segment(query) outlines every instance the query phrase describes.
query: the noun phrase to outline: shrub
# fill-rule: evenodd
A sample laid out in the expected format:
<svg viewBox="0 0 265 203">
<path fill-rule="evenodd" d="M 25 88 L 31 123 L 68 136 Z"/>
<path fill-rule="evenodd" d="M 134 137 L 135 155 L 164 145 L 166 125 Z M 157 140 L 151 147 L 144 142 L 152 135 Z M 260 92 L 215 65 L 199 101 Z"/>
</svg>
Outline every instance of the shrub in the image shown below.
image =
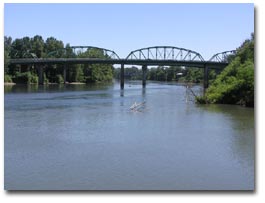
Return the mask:
<svg viewBox="0 0 265 203">
<path fill-rule="evenodd" d="M 16 72 L 15 75 L 14 79 L 13 79 L 15 83 L 24 84 L 26 84 L 30 82 L 30 74 L 29 72 L 19 73 L 21 72 Z"/>
<path fill-rule="evenodd" d="M 57 74 L 55 78 L 55 82 L 60 84 L 65 82 L 64 81 L 64 80 L 62 76 L 63 75 Z"/>
<path fill-rule="evenodd" d="M 44 84 L 49 84 L 49 80 L 44 72 Z"/>
<path fill-rule="evenodd" d="M 207 104 L 208 102 L 207 103 L 207 98 L 203 96 L 197 96 L 195 97 L 196 103 L 201 104 Z"/>
<path fill-rule="evenodd" d="M 34 74 L 31 74 L 30 77 L 30 83 L 33 84 L 38 84 L 38 76 Z"/>
<path fill-rule="evenodd" d="M 11 76 L 6 74 L 4 76 L 4 82 L 7 83 L 12 83 L 13 82 Z"/>
<path fill-rule="evenodd" d="M 38 76 L 34 74 L 29 73 L 31 72 L 26 72 L 22 73 L 18 72 L 15 75 L 15 76 L 13 80 L 15 83 L 24 84 L 37 84 L 38 82 Z"/>
<path fill-rule="evenodd" d="M 246 40 L 242 46 L 238 50 L 238 52 L 234 59 L 231 62 L 217 77 L 210 86 L 206 92 L 206 99 L 211 103 L 241 104 L 248 106 L 254 106 L 254 39 Z"/>
</svg>

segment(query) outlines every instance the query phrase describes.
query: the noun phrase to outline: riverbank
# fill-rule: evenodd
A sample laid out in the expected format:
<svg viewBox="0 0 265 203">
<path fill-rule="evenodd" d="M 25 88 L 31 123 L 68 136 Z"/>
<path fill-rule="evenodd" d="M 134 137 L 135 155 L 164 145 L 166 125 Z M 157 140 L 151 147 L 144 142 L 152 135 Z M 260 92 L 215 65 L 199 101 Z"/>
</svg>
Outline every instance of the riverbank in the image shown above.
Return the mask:
<svg viewBox="0 0 265 203">
<path fill-rule="evenodd" d="M 5 86 L 16 85 L 16 83 L 9 82 L 5 82 L 4 84 Z"/>
<path fill-rule="evenodd" d="M 4 84 L 5 86 L 16 85 L 26 85 L 28 84 L 24 84 L 9 82 L 5 82 Z M 72 83 L 70 83 L 68 82 L 64 84 L 75 85 L 83 85 L 87 83 L 79 82 L 70 82 Z M 46 85 L 57 85 L 60 83 L 45 83 L 47 84 L 43 84 Z M 28 83 L 31 85 L 38 85 L 35 83 Z"/>
</svg>

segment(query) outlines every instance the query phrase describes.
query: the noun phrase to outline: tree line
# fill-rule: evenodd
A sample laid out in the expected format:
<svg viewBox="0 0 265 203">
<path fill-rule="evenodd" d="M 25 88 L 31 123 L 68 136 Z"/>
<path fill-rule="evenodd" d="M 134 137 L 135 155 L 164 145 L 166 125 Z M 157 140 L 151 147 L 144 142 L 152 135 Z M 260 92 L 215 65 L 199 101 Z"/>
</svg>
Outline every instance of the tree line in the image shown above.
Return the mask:
<svg viewBox="0 0 265 203">
<path fill-rule="evenodd" d="M 104 54 L 103 50 L 95 48 L 90 48 L 83 52 L 75 53 L 69 44 L 64 45 L 63 41 L 57 39 L 53 37 L 50 37 L 45 40 L 39 34 L 31 38 L 28 37 L 12 40 L 12 38 L 5 36 L 4 39 L 4 74 L 5 82 L 26 83 L 38 83 L 37 71 L 36 67 L 24 65 L 9 65 L 9 58 L 51 58 L 49 57 L 58 58 L 108 58 L 108 55 Z M 81 82 L 90 83 L 112 81 L 114 69 L 112 65 L 101 65 L 95 64 L 91 65 L 85 64 L 72 64 L 67 67 L 66 81 L 71 82 Z M 63 65 L 58 64 L 54 65 L 47 65 L 44 70 L 44 83 L 60 83 L 64 82 L 62 74 L 63 74 Z M 49 55 L 52 51 L 53 55 Z"/>
<path fill-rule="evenodd" d="M 94 48 L 88 49 L 84 52 L 75 53 L 71 48 L 69 44 L 64 45 L 63 41 L 57 39 L 53 37 L 49 37 L 45 41 L 41 35 L 37 35 L 31 38 L 27 37 L 20 38 L 14 40 L 10 37 L 4 36 L 4 74 L 5 82 L 26 83 L 38 83 L 37 69 L 33 66 L 30 67 L 26 65 L 9 65 L 9 58 L 50 58 L 48 57 L 63 58 L 106 58 L 110 57 L 104 54 L 102 50 Z M 101 65 L 95 64 L 91 65 L 83 64 L 78 64 L 76 65 L 72 64 L 67 67 L 66 81 L 71 82 L 82 82 L 89 83 L 111 81 L 113 78 L 120 79 L 120 68 L 114 69 L 112 65 Z M 203 70 L 198 68 L 191 68 L 187 69 L 177 66 L 164 67 L 159 66 L 150 68 L 147 71 L 147 80 L 160 81 L 174 81 L 200 83 L 203 79 Z M 44 70 L 44 83 L 64 83 L 63 74 L 64 65 L 57 64 L 55 65 L 47 65 Z M 142 80 L 142 71 L 134 66 L 125 69 L 125 79 L 132 80 Z M 216 71 L 210 71 L 210 79 L 216 78 Z"/>
<path fill-rule="evenodd" d="M 238 104 L 251 107 L 254 107 L 254 83 L 255 85 L 254 76 L 254 33 L 252 33 L 250 39 L 245 40 L 239 48 L 237 48 L 236 54 L 233 58 L 229 64 L 217 77 L 210 85 L 203 97 L 198 97 L 197 100 L 200 103 L 211 103 L 234 104 Z"/>
<path fill-rule="evenodd" d="M 49 37 L 45 41 L 42 36 L 38 35 L 31 38 L 27 37 L 20 38 L 14 40 L 10 37 L 4 36 L 4 76 L 5 82 L 26 83 L 38 83 L 38 75 L 36 67 L 24 65 L 9 65 L 9 58 L 48 58 L 52 57 L 57 58 L 108 58 L 109 56 L 105 55 L 102 50 L 94 48 L 87 49 L 85 52 L 81 52 L 75 53 L 73 49 L 71 49 L 70 44 L 64 45 L 63 41 L 57 39 L 53 37 Z M 67 67 L 66 81 L 71 82 L 81 82 L 90 83 L 111 81 L 113 78 L 120 79 L 120 68 L 116 68 L 114 69 L 112 65 L 103 65 L 95 64 L 91 65 L 83 64 L 72 64 Z M 175 81 L 184 82 L 201 83 L 203 79 L 203 70 L 198 68 L 192 68 L 186 69 L 179 66 L 173 66 L 167 67 L 159 66 L 150 68 L 147 71 L 147 80 L 160 81 Z M 63 74 L 64 65 L 57 64 L 55 65 L 46 65 L 44 72 L 44 83 L 64 83 Z M 125 68 L 125 79 L 132 80 L 142 80 L 142 71 L 133 65 L 131 68 Z M 210 71 L 210 79 L 214 79 L 216 76 L 216 71 Z"/>
<path fill-rule="evenodd" d="M 202 83 L 203 81 L 203 69 L 194 67 L 188 68 L 183 67 L 179 66 L 171 66 L 167 67 L 160 66 L 156 67 L 152 67 L 147 69 L 147 80 L 158 81 L 175 81 L 185 83 Z M 128 67 L 124 69 L 124 71 L 125 79 L 130 80 L 141 80 L 142 78 L 142 70 L 134 66 L 130 67 Z M 217 77 L 215 76 L 219 73 L 218 72 L 217 70 L 210 70 L 209 76 L 209 80 L 211 81 Z M 116 68 L 114 71 L 114 75 L 115 79 L 120 79 L 120 68 Z"/>
</svg>

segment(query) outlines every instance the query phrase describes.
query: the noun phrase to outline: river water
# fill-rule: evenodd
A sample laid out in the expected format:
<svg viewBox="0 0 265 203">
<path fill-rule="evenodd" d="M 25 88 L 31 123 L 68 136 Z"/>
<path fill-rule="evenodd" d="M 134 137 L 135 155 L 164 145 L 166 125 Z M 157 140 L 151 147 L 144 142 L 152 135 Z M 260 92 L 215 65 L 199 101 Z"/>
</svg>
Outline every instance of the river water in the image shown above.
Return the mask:
<svg viewBox="0 0 265 203">
<path fill-rule="evenodd" d="M 148 83 L 144 90 L 141 86 L 141 82 L 126 82 L 124 91 L 120 91 L 118 83 L 103 85 L 79 85 L 21 86 L 5 87 L 5 113 L 4 117 L 5 137 L 4 141 L 5 147 L 5 190 L 12 190 L 254 190 L 254 162 L 255 148 L 254 125 L 254 109 L 228 105 L 198 105 L 194 103 L 192 94 L 184 87 L 173 83 Z M 131 111 L 130 106 L 135 102 L 144 102 L 144 106 L 138 111 Z M 191 89 L 198 95 L 202 90 L 198 85 Z"/>
</svg>

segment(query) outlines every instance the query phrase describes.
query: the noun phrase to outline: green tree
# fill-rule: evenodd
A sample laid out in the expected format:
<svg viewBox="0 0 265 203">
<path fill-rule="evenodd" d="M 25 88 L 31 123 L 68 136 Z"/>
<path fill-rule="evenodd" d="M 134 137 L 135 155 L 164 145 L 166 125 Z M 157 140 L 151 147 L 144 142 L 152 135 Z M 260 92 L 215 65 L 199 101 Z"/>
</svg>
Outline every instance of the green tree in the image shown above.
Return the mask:
<svg viewBox="0 0 265 203">
<path fill-rule="evenodd" d="M 7 74 L 8 74 L 9 70 L 9 61 L 11 52 L 12 38 L 10 37 L 5 36 L 4 39 L 4 73 Z"/>
<path fill-rule="evenodd" d="M 11 58 L 27 58 L 29 53 L 30 53 L 32 48 L 31 44 L 30 39 L 29 37 L 24 37 L 21 39 L 16 39 L 12 42 L 10 54 Z"/>
<path fill-rule="evenodd" d="M 64 56 L 65 54 L 64 46 L 63 42 L 53 37 L 50 37 L 46 39 L 44 46 L 44 52 L 43 57 L 55 58 L 59 58 Z M 63 65 L 58 65 L 58 64 L 56 65 L 49 65 L 45 68 L 45 72 L 47 79 L 48 77 L 49 82 L 58 82 L 58 75 L 61 75 L 63 71 Z"/>
<path fill-rule="evenodd" d="M 51 57 L 58 58 L 63 56 L 64 52 L 63 50 L 64 46 L 63 42 L 53 37 L 50 37 L 46 39 L 44 47 L 45 56 L 43 57 Z M 57 50 L 61 50 L 59 51 L 54 53 L 53 55 L 47 56 L 49 53 L 56 51 Z"/>
<path fill-rule="evenodd" d="M 167 70 L 167 81 L 172 81 L 176 80 L 176 69 L 178 69 L 174 66 L 170 66 Z"/>
<path fill-rule="evenodd" d="M 153 68 L 149 69 L 149 70 L 147 74 L 147 79 L 150 80 L 157 80 L 156 73 L 156 68 Z"/>
<path fill-rule="evenodd" d="M 166 73 L 164 67 L 158 67 L 156 71 L 156 79 L 159 81 L 165 81 L 166 79 Z"/>
<path fill-rule="evenodd" d="M 84 65 L 82 65 L 82 67 L 84 75 L 84 79 L 87 83 L 94 82 L 98 82 L 111 81 L 113 77 L 113 67 L 112 65 L 98 64 L 94 64 L 90 65 L 86 64 Z M 95 48 L 88 48 L 85 52 L 78 55 L 78 57 L 85 58 L 96 58 L 105 59 L 110 57 L 106 55 L 105 55 L 103 51 L 103 50 Z"/>
<path fill-rule="evenodd" d="M 44 41 L 41 36 L 38 35 L 34 36 L 31 40 L 31 44 L 32 48 L 30 52 L 34 54 L 35 56 L 39 58 L 43 57 L 44 53 Z"/>
<path fill-rule="evenodd" d="M 254 36 L 252 33 L 251 39 L 246 40 L 237 50 L 237 53 L 235 57 L 227 67 L 217 77 L 209 87 L 206 93 L 204 100 L 210 103 L 217 103 L 236 104 L 240 104 L 248 106 L 254 106 Z"/>
</svg>

